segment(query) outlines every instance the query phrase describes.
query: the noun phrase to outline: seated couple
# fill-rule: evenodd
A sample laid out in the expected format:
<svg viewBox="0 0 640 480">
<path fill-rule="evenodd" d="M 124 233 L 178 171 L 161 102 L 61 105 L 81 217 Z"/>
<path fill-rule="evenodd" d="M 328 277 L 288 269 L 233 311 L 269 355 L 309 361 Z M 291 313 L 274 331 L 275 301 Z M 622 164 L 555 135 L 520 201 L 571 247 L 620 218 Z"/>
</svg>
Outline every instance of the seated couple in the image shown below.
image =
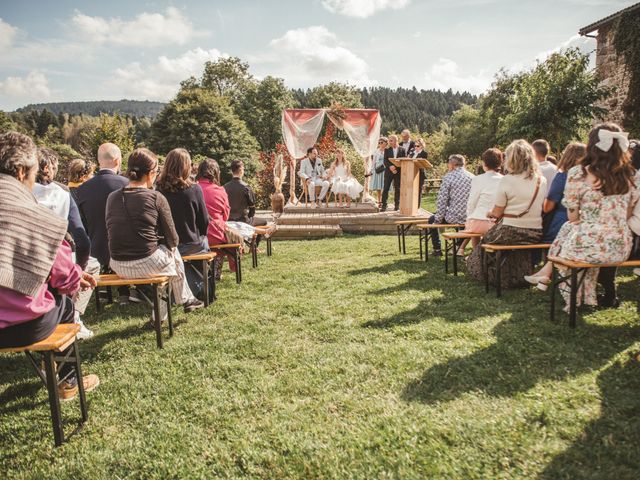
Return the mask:
<svg viewBox="0 0 640 480">
<path fill-rule="evenodd" d="M 344 203 L 348 209 L 352 200 L 357 198 L 364 189 L 351 173 L 351 166 L 349 161 L 345 158 L 344 151 L 338 150 L 334 161 L 328 170 L 325 170 L 316 148 L 308 148 L 306 157 L 302 160 L 299 173 L 298 174 L 302 181 L 306 182 L 308 194 L 314 208 L 323 201 L 330 187 L 337 197 L 338 202 L 337 206 L 342 207 Z M 321 188 L 318 198 L 316 198 L 316 186 Z"/>
</svg>

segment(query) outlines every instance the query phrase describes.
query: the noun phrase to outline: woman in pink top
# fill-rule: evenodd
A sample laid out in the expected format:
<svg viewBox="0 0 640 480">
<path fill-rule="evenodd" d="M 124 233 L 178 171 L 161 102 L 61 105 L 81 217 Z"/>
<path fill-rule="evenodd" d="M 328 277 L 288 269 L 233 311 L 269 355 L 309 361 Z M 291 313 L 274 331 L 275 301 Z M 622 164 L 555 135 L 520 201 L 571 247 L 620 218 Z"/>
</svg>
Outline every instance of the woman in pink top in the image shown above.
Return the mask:
<svg viewBox="0 0 640 480">
<path fill-rule="evenodd" d="M 230 211 L 228 196 L 225 190 L 220 184 L 220 169 L 216 160 L 208 158 L 200 163 L 196 178 L 203 192 L 205 203 L 209 217 L 209 222 L 207 233 L 209 245 L 215 245 L 231 243 L 239 243 L 243 246 L 243 238 L 238 232 L 228 227 L 226 223 L 229 219 Z M 235 259 L 232 251 L 224 251 L 224 252 L 229 261 L 229 266 L 233 272 L 236 268 Z M 217 265 L 216 276 L 221 266 L 219 261 Z"/>
<path fill-rule="evenodd" d="M 32 192 L 38 167 L 36 146 L 28 136 L 14 132 L 10 132 L 0 136 L 0 209 L 1 227 L 4 233 L 0 239 L 0 318 L 0 348 L 25 346 L 45 339 L 53 332 L 59 323 L 73 323 L 74 305 L 71 297 L 79 291 L 95 287 L 97 283 L 92 276 L 83 272 L 73 261 L 69 244 L 65 241 L 66 223 L 47 208 L 37 204 Z M 67 378 L 59 385 L 59 394 L 62 400 L 69 400 L 77 394 L 78 388 L 73 363 L 64 363 L 59 372 L 60 378 Z M 91 391 L 100 383 L 96 375 L 88 375 L 83 378 L 85 391 Z"/>
</svg>

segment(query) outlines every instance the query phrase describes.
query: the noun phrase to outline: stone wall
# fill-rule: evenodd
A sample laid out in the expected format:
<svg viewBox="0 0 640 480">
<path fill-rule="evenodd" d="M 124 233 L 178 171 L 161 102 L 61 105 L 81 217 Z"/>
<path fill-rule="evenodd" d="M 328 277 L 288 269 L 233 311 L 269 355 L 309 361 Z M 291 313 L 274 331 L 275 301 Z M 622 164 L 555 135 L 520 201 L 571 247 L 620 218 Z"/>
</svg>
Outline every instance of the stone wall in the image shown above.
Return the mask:
<svg viewBox="0 0 640 480">
<path fill-rule="evenodd" d="M 624 116 L 622 109 L 629 90 L 629 76 L 623 59 L 617 56 L 613 42 L 613 24 L 599 28 L 597 38 L 596 63 L 597 72 L 603 85 L 616 87 L 610 98 L 600 104 L 609 110 L 609 114 L 605 116 L 605 120 L 617 123 L 622 125 Z"/>
</svg>

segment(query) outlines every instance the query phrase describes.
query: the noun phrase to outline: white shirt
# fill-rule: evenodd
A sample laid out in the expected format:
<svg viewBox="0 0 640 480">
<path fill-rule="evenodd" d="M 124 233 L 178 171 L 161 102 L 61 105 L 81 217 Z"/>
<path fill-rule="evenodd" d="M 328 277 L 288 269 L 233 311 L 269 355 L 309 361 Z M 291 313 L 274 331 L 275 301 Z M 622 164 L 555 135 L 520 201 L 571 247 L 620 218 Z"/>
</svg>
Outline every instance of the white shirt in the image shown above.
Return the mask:
<svg viewBox="0 0 640 480">
<path fill-rule="evenodd" d="M 467 206 L 467 219 L 487 220 L 486 213 L 493 209 L 495 202 L 495 198 L 497 190 L 503 175 L 495 171 L 488 171 L 473 178 L 471 185 L 471 189 Z"/>
<path fill-rule="evenodd" d="M 37 183 L 34 186 L 32 191 L 38 203 L 52 210 L 56 215 L 67 221 L 70 207 L 70 193 L 66 191 L 58 185 L 53 182 L 47 185 L 44 185 Z"/>
<path fill-rule="evenodd" d="M 546 160 L 539 163 L 539 167 L 540 171 L 545 178 L 547 182 L 547 188 L 543 192 L 543 197 L 547 198 L 546 197 L 547 192 L 550 187 L 553 180 L 557 172 L 557 167 L 552 163 Z"/>
</svg>

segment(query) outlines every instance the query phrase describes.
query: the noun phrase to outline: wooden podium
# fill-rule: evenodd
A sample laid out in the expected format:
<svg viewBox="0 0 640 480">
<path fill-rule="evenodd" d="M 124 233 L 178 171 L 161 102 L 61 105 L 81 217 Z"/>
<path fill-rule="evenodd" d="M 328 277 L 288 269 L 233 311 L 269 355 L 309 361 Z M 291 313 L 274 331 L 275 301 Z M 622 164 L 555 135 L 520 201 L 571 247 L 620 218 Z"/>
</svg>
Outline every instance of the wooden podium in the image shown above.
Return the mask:
<svg viewBox="0 0 640 480">
<path fill-rule="evenodd" d="M 394 195 L 400 195 L 400 214 L 408 216 L 416 216 L 418 211 L 419 187 L 419 172 L 421 168 L 429 169 L 433 167 L 428 160 L 420 158 L 393 158 L 389 161 L 395 166 L 401 169 L 400 176 L 401 174 L 400 192 L 394 192 Z"/>
</svg>

